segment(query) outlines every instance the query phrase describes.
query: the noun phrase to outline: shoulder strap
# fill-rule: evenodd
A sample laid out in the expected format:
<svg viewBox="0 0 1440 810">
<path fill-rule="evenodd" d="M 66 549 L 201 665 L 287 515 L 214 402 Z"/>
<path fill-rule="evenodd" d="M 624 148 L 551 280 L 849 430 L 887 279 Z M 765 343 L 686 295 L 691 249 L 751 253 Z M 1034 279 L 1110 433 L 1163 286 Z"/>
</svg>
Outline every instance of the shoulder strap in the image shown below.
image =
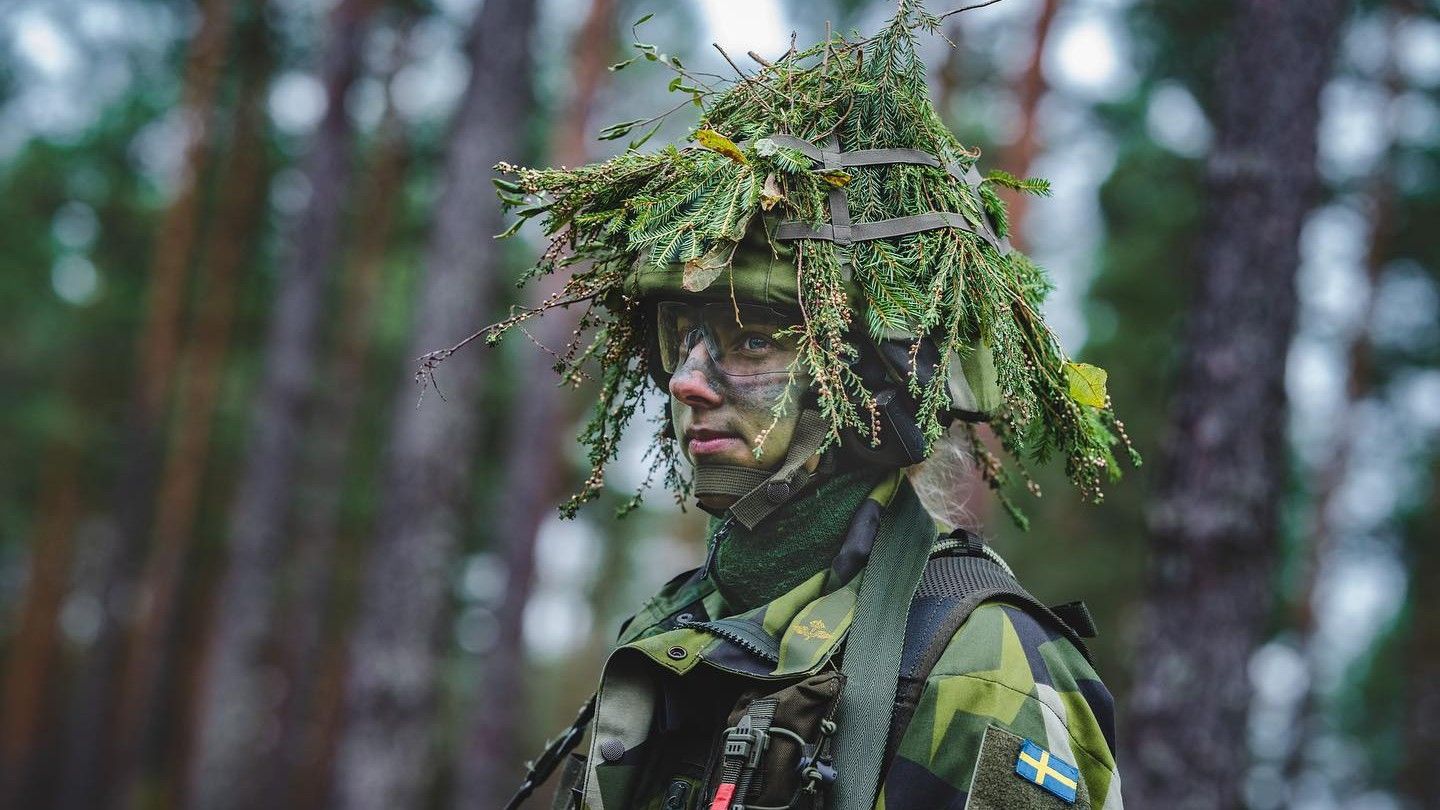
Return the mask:
<svg viewBox="0 0 1440 810">
<path fill-rule="evenodd" d="M 1000 601 L 1015 606 L 1063 634 L 1089 660 L 1091 655 L 1080 635 L 1093 635 L 1093 622 L 1080 631 L 1029 594 L 1008 570 L 984 553 L 983 548 L 961 547 L 959 555 L 945 554 L 929 558 L 909 610 L 894 709 L 887 737 L 885 763 L 892 758 L 915 710 L 927 679 L 955 633 L 981 603 Z M 1060 607 L 1075 616 L 1085 609 L 1080 602 Z"/>
<path fill-rule="evenodd" d="M 593 694 L 581 708 L 574 722 L 559 735 L 548 742 L 545 750 L 530 766 L 526 776 L 516 792 L 505 806 L 504 810 L 515 810 L 520 807 L 533 791 L 547 780 L 568 753 L 576 747 L 593 716 L 597 697 Z"/>
<path fill-rule="evenodd" d="M 845 641 L 841 671 L 847 676 L 837 715 L 834 748 L 837 774 L 828 807 L 838 810 L 871 810 L 885 763 L 887 733 L 891 726 L 899 675 L 895 663 L 902 653 L 909 605 L 926 564 L 930 539 L 935 537 L 935 524 L 911 488 L 902 481 L 891 504 L 884 511 L 869 560 L 861 577 L 853 622 Z"/>
</svg>

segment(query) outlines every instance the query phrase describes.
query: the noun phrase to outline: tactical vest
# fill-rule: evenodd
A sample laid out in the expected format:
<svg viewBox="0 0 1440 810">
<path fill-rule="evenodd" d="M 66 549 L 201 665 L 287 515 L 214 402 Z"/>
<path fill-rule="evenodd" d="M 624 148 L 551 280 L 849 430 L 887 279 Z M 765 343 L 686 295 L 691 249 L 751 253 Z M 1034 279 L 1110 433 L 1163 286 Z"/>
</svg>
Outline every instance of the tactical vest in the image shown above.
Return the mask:
<svg viewBox="0 0 1440 810">
<path fill-rule="evenodd" d="M 835 783 L 853 757 L 835 757 L 836 739 L 841 730 L 834 711 L 839 690 L 861 685 L 831 669 L 767 695 L 738 703 L 723 736 L 724 748 L 705 784 L 702 807 L 718 792 L 727 806 L 738 806 L 760 789 L 772 797 L 744 805 L 755 808 L 869 808 L 913 714 L 930 674 L 954 634 L 982 603 L 1001 602 L 1023 611 L 1067 638 L 1088 660 L 1090 655 L 1082 639 L 1095 636 L 1095 626 L 1086 606 L 1079 601 L 1048 608 L 1028 593 L 978 536 L 961 529 L 939 539 L 930 550 L 905 612 L 903 637 L 893 698 L 887 705 L 863 707 L 863 718 L 852 715 L 841 720 L 846 725 L 868 724 L 885 730 L 883 751 L 873 742 L 881 736 L 855 732 L 857 746 L 869 745 L 881 768 L 850 785 L 849 796 L 835 795 Z M 505 809 L 517 808 L 566 761 L 555 808 L 579 807 L 582 799 L 575 785 L 584 766 L 580 757 L 568 756 L 580 741 L 593 715 L 596 700 L 592 695 L 569 728 L 550 741 Z M 766 773 L 766 763 L 759 753 L 767 750 L 772 739 L 787 739 L 800 753 L 791 774 Z M 842 658 L 868 641 L 856 620 L 863 637 L 848 636 L 841 651 L 841 671 L 852 672 Z M 774 794 L 788 795 L 787 804 L 774 804 Z"/>
</svg>

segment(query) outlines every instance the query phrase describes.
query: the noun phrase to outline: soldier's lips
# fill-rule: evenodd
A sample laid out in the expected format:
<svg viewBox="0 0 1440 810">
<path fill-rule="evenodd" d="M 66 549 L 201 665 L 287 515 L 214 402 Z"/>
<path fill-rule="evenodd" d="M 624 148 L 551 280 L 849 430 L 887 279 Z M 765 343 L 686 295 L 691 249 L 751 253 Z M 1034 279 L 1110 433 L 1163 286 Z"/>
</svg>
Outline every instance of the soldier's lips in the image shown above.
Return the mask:
<svg viewBox="0 0 1440 810">
<path fill-rule="evenodd" d="M 686 432 L 687 447 L 692 456 L 713 455 L 732 450 L 737 447 L 745 447 L 745 441 L 735 434 L 703 429 L 693 429 Z"/>
</svg>

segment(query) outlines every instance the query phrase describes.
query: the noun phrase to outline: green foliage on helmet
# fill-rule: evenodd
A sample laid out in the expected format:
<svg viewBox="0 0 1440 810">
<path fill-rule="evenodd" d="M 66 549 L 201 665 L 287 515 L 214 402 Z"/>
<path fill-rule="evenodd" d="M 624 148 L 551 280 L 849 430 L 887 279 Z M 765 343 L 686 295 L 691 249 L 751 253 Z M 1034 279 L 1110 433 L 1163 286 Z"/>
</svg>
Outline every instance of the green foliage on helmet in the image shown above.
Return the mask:
<svg viewBox="0 0 1440 810">
<path fill-rule="evenodd" d="M 525 219 L 537 218 L 553 241 L 527 277 L 561 271 L 569 273 L 565 287 L 546 303 L 492 327 L 488 339 L 555 305 L 585 303 L 584 339 L 562 355 L 556 370 L 571 377 L 592 360 L 600 366 L 601 398 L 580 439 L 589 449 L 592 475 L 564 510 L 570 513 L 600 490 L 605 465 L 617 454 L 619 435 L 636 412 L 648 377 L 643 301 L 666 291 L 689 296 L 737 296 L 743 301 L 794 306 L 804 314 L 798 357 L 835 444 L 847 430 L 878 442 L 875 398 L 852 367 L 860 340 L 931 339 L 940 351 L 940 367 L 925 379 L 910 373 L 909 388 L 927 447 L 941 437 L 955 410 L 982 409 L 1008 455 L 1039 464 L 1058 454 L 1084 496 L 1098 501 L 1103 477 L 1119 476 L 1113 448 L 1125 436 L 1104 392 L 1104 372 L 1071 362 L 1040 316 L 1051 285 L 1041 269 L 1003 240 L 1009 225 L 995 186 L 1048 194 L 1048 184 L 995 172 L 981 180 L 973 168 L 978 154 L 966 149 L 942 123 L 928 96 L 925 70 L 916 53 L 917 30 L 934 30 L 937 21 L 915 0 L 901 0 L 897 16 L 875 36 L 855 42 L 840 36 L 786 56 L 735 82 L 711 88 L 674 58 L 655 58 L 677 73 L 673 88 L 689 93 L 704 112 L 690 145 L 643 153 L 632 149 L 603 162 L 566 170 L 497 166 L 514 180 L 497 180 L 503 203 Z M 857 225 L 944 212 L 945 227 L 849 243 L 802 237 L 764 251 L 739 248 L 776 218 L 820 228 L 831 220 L 831 191 L 839 189 Z M 838 142 L 838 151 L 920 149 L 938 166 L 915 162 L 844 166 L 814 159 L 821 148 L 791 148 Z M 967 434 L 985 477 L 1001 493 L 1010 475 L 967 425 Z M 678 495 L 689 491 L 672 442 L 661 441 L 654 462 Z M 614 138 L 646 122 L 626 122 Z"/>
</svg>

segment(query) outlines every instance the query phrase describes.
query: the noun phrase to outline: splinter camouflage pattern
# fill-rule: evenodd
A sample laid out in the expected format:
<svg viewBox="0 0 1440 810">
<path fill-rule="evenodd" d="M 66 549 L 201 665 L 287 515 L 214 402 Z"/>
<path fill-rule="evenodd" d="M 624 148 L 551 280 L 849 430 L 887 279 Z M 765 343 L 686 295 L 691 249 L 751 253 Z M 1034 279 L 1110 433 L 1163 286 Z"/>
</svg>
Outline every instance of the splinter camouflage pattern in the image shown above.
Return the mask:
<svg viewBox="0 0 1440 810">
<path fill-rule="evenodd" d="M 980 605 L 954 635 L 930 675 L 883 782 L 875 807 L 884 810 L 933 810 L 969 808 L 1121 808 L 1120 782 L 1115 762 L 1111 696 L 1075 645 L 1020 609 L 994 602 Z M 655 731 L 671 703 L 664 698 L 687 680 L 713 692 L 717 683 L 779 686 L 830 667 L 853 618 L 866 550 L 853 547 L 869 541 L 852 530 L 831 566 L 768 604 L 730 617 L 714 584 L 700 569 L 677 577 L 644 605 L 622 632 L 620 643 L 605 665 L 585 764 L 561 784 L 556 806 L 609 810 L 690 810 L 709 807 L 713 796 L 701 795 L 703 780 L 653 773 L 671 744 Z M 1073 805 L 1012 774 L 1021 738 L 1031 740 L 1081 771 L 1078 795 Z M 915 498 L 902 474 L 887 478 L 863 503 L 852 526 L 890 507 L 895 498 Z"/>
</svg>

